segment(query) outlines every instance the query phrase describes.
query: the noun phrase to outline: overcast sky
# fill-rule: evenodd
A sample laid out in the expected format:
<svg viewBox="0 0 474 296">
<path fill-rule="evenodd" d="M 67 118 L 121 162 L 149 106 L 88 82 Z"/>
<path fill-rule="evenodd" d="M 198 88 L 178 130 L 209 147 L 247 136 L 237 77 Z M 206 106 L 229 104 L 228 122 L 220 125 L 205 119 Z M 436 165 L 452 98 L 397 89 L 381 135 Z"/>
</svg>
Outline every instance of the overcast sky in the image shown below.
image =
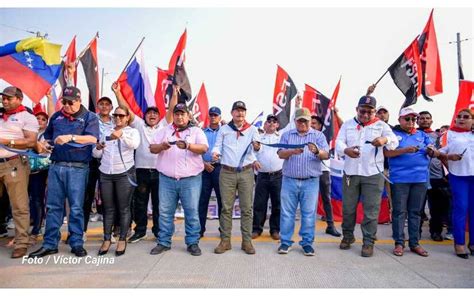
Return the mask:
<svg viewBox="0 0 474 296">
<path fill-rule="evenodd" d="M 51 42 L 63 44 L 63 54 L 73 36 L 77 35 L 78 54 L 99 30 L 99 68 L 105 68 L 104 95 L 113 96 L 109 86 L 117 77 L 142 37 L 146 37 L 144 44 L 145 59 L 153 90 L 156 84 L 156 66 L 167 68 L 169 59 L 182 32 L 187 28 L 186 68 L 192 85 L 193 95 L 197 94 L 201 83 L 205 82 L 210 105 L 219 106 L 228 119 L 232 102 L 239 99 L 248 103 L 248 122 L 263 110 L 266 115 L 271 112 L 277 63 L 289 73 L 301 93 L 306 82 L 330 97 L 340 75 L 342 79 L 338 102 L 342 115 L 346 120 L 354 115 L 354 108 L 359 97 L 364 94 L 368 86 L 376 81 L 423 29 L 428 19 L 432 6 L 413 8 L 325 8 L 321 7 L 305 8 L 82 8 L 0 8 L 0 45 L 31 36 L 19 28 L 46 33 Z M 456 46 L 448 42 L 456 40 L 456 32 L 461 32 L 461 37 L 471 39 L 462 43 L 463 62 L 466 79 L 473 80 L 473 12 L 470 8 L 435 8 L 434 18 L 442 67 L 444 93 L 433 97 L 434 103 L 425 102 L 421 97 L 414 107 L 417 111 L 428 110 L 433 114 L 436 127 L 450 122 L 458 92 Z M 405 99 L 388 74 L 379 84 L 374 94 L 379 103 L 391 110 L 391 123 L 396 123 L 396 113 Z M 81 68 L 79 74 L 79 85 L 85 97 L 87 90 Z M 6 87 L 6 83 L 0 80 L 0 88 Z"/>
</svg>

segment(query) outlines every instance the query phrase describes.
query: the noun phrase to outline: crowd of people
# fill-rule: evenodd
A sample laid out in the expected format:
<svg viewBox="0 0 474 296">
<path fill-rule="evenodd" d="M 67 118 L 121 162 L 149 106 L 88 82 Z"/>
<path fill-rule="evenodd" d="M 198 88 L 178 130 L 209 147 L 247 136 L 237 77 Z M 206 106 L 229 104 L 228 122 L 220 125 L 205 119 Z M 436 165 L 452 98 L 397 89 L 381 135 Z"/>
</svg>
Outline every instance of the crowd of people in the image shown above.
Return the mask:
<svg viewBox="0 0 474 296">
<path fill-rule="evenodd" d="M 285 255 L 291 250 L 298 206 L 300 210 L 299 244 L 305 256 L 312 256 L 319 194 L 323 203 L 327 234 L 342 238 L 339 248 L 347 251 L 355 241 L 357 205 L 362 201 L 364 218 L 360 226 L 363 234 L 362 257 L 372 257 L 374 252 L 382 193 L 386 189 L 390 199 L 394 246 L 393 255 L 402 256 L 405 248 L 404 227 L 408 222 L 408 248 L 415 253 L 426 258 L 429 254 L 419 243 L 425 205 L 429 204 L 430 214 L 429 228 L 433 241 L 442 241 L 443 225 L 447 226 L 454 240 L 455 255 L 468 259 L 465 240 L 466 220 L 469 227 L 469 252 L 474 253 L 474 142 L 472 110 L 464 109 L 457 112 L 455 126 L 431 131 L 432 117 L 428 111 L 417 113 L 411 108 L 402 108 L 398 114 L 398 126 L 388 125 L 389 111 L 378 104 L 371 94 L 373 87 L 358 102 L 355 116 L 344 122 L 334 110 L 341 127 L 335 142 L 335 149 L 331 149 L 323 132 L 323 120 L 298 104 L 289 124 L 280 130 L 278 116 L 268 115 L 261 131 L 246 121 L 247 107 L 244 101 L 234 101 L 231 111 L 232 120 L 223 123 L 220 107 L 209 108 L 210 125 L 203 129 L 197 127 L 185 103 L 178 101 L 180 89 L 175 85 L 167 113 L 161 115 L 156 107 L 147 108 L 142 118 L 134 114 L 121 92 L 119 84 L 114 83 L 112 89 L 119 105 L 114 109 L 110 98 L 102 96 L 97 103 L 98 114 L 88 111 L 82 104 L 80 90 L 73 86 L 64 87 L 61 111 L 53 112 L 52 98 L 48 97 L 48 112 L 41 110 L 33 112 L 22 105 L 23 92 L 15 86 L 6 87 L 1 93 L 3 106 L 0 122 L 0 200 L 0 236 L 6 236 L 5 219 L 10 208 L 15 226 L 12 258 L 41 257 L 57 253 L 61 235 L 60 231 L 66 216 L 69 245 L 73 254 L 80 257 L 87 255 L 84 244 L 92 206 L 95 200 L 97 211 L 103 215 L 103 242 L 96 254 L 104 256 L 115 242 L 115 256 L 124 256 L 128 243 L 136 243 L 147 237 L 148 203 L 151 198 L 153 225 L 151 231 L 158 242 L 149 254 L 156 255 L 170 250 L 175 229 L 174 215 L 179 201 L 184 209 L 185 243 L 190 254 L 196 256 L 203 254 L 198 244 L 206 231 L 206 219 L 211 192 L 215 191 L 218 207 L 220 241 L 214 250 L 217 255 L 231 250 L 232 211 L 237 197 L 241 209 L 240 228 L 242 237 L 241 250 L 251 255 L 256 253 L 252 240 L 262 235 L 270 201 L 269 233 L 272 239 L 280 242 L 277 252 Z M 342 235 L 335 227 L 331 202 L 330 159 L 335 157 L 344 159 Z M 28 254 L 28 247 L 40 236 L 43 222 L 45 226 L 42 247 Z M 100 200 L 94 199 L 97 185 L 100 193 Z"/>
</svg>

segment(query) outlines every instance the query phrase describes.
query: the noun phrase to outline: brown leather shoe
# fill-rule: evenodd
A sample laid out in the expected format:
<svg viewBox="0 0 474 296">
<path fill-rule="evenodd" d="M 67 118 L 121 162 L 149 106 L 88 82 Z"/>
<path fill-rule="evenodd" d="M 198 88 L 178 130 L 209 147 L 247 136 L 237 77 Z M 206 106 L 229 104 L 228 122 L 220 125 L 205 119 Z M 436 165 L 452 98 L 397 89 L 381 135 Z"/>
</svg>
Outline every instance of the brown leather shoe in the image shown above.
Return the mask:
<svg viewBox="0 0 474 296">
<path fill-rule="evenodd" d="M 219 244 L 214 250 L 215 253 L 217 254 L 221 254 L 227 251 L 232 249 L 231 245 L 230 240 L 221 240 Z"/>
<path fill-rule="evenodd" d="M 280 240 L 280 236 L 278 232 L 274 232 L 271 234 L 271 238 L 274 240 Z"/>
<path fill-rule="evenodd" d="M 27 248 L 16 248 L 12 253 L 11 258 L 21 258 L 27 254 Z"/>
<path fill-rule="evenodd" d="M 423 257 L 428 257 L 428 255 L 429 255 L 427 251 L 423 249 L 420 245 L 417 246 L 409 249 L 413 252 Z"/>
<path fill-rule="evenodd" d="M 403 256 L 404 252 L 404 246 L 399 244 L 397 244 L 394 249 L 393 252 L 394 255 L 399 256 Z"/>
<path fill-rule="evenodd" d="M 372 249 L 374 249 L 373 245 L 364 245 L 362 246 L 361 255 L 363 257 L 372 257 L 373 255 L 374 250 Z"/>
<path fill-rule="evenodd" d="M 258 238 L 261 234 L 257 232 L 252 232 L 252 236 L 251 234 L 252 239 L 254 239 Z"/>
<path fill-rule="evenodd" d="M 242 241 L 242 245 L 241 247 L 243 251 L 247 254 L 252 255 L 256 253 L 256 252 L 251 242 L 248 242 L 244 241 L 243 243 Z"/>
<path fill-rule="evenodd" d="M 344 237 L 341 241 L 339 248 L 343 250 L 347 250 L 350 249 L 352 243 L 353 244 L 355 242 L 355 238 L 349 239 L 345 238 Z"/>
</svg>

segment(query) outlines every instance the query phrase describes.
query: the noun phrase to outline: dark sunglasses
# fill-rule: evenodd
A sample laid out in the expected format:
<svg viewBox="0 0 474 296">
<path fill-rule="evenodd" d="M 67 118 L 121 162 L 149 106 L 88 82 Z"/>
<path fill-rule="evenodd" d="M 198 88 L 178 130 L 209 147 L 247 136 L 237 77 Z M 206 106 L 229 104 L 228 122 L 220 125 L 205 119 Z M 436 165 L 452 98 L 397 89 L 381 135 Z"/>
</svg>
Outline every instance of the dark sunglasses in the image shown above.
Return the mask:
<svg viewBox="0 0 474 296">
<path fill-rule="evenodd" d="M 64 105 L 67 105 L 72 106 L 74 104 L 75 100 L 72 100 L 62 99 L 61 103 Z"/>
<path fill-rule="evenodd" d="M 300 119 L 296 121 L 299 123 L 306 123 L 304 124 L 309 123 L 309 121 L 305 119 Z"/>
<path fill-rule="evenodd" d="M 465 119 L 466 120 L 471 119 L 471 116 L 466 114 L 467 115 L 457 115 L 457 117 L 456 115 L 457 119 Z"/>
<path fill-rule="evenodd" d="M 111 115 L 116 118 L 118 117 L 122 119 L 126 117 L 128 115 L 122 114 L 115 114 L 115 113 Z"/>
<path fill-rule="evenodd" d="M 363 115 L 368 114 L 370 115 L 371 114 L 375 113 L 374 110 L 360 109 L 359 108 L 358 112 Z"/>
<path fill-rule="evenodd" d="M 404 117 L 404 120 L 408 122 L 411 121 L 416 122 L 417 118 L 415 117 Z"/>
<path fill-rule="evenodd" d="M 209 114 L 210 117 L 219 117 L 220 115 L 213 113 Z"/>
</svg>

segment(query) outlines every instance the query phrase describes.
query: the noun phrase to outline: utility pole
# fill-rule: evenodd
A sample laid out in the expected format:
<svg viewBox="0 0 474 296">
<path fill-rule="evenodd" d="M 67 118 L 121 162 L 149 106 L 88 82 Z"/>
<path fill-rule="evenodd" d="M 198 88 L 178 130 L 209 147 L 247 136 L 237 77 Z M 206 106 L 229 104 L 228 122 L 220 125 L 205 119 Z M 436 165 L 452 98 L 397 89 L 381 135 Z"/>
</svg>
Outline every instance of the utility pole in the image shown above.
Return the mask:
<svg viewBox="0 0 474 296">
<path fill-rule="evenodd" d="M 103 91 L 104 77 L 105 76 L 111 73 L 105 72 L 104 73 L 104 68 L 102 68 L 101 84 L 101 90 L 100 94 L 101 98 L 103 95 Z"/>
<path fill-rule="evenodd" d="M 456 41 L 452 41 L 448 43 L 451 44 L 456 43 L 457 47 L 457 51 L 458 69 L 458 78 L 459 80 L 464 79 L 464 76 L 462 68 L 462 63 L 461 46 L 461 42 L 463 42 L 471 39 L 468 38 L 461 40 L 460 32 L 457 32 L 456 37 L 457 35 Z"/>
</svg>

